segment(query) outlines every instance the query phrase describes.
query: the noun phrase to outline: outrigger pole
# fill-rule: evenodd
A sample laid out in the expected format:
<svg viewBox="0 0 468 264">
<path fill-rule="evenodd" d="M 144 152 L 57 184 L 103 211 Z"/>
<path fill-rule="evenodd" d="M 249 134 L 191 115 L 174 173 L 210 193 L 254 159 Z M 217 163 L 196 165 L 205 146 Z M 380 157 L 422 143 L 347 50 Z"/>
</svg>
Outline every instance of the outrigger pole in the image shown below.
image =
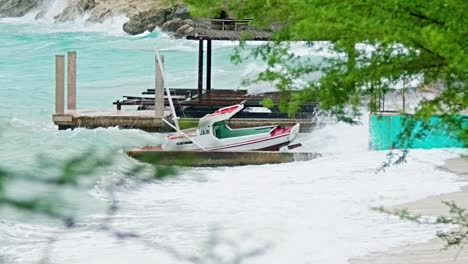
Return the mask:
<svg viewBox="0 0 468 264">
<path fill-rule="evenodd" d="M 163 117 L 162 120 L 167 124 L 192 142 L 203 150 L 207 150 L 206 149 L 182 131 L 181 132 L 180 127 L 178 121 L 178 120 L 170 91 L 170 90 L 167 85 L 164 85 L 166 90 L 166 92 L 170 106 L 175 126 L 173 125 Z M 159 49 L 156 49 L 156 54 L 158 62 L 160 72 L 163 79 L 164 81 L 164 76 L 165 76 L 161 58 L 160 56 Z"/>
<path fill-rule="evenodd" d="M 166 85 L 164 85 L 166 90 L 166 92 L 170 106 L 172 112 L 173 120 L 178 131 L 180 129 L 178 121 L 178 118 L 176 114 L 175 108 L 173 104 L 172 98 L 169 87 Z M 156 54 L 161 75 L 164 81 L 164 79 L 165 75 L 164 70 L 162 63 L 161 57 L 160 56 L 159 49 L 156 49 Z"/>
</svg>

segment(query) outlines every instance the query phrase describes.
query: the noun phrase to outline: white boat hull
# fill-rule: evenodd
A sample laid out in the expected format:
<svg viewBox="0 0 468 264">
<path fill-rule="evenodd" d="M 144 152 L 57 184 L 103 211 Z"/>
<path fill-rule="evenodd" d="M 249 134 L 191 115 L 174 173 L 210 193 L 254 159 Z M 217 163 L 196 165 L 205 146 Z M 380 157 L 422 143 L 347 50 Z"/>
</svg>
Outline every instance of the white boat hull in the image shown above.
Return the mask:
<svg viewBox="0 0 468 264">
<path fill-rule="evenodd" d="M 200 136 L 192 135 L 195 131 L 194 129 L 184 130 L 183 133 L 191 138 L 189 139 L 182 135 L 178 134 L 173 135 L 166 138 L 161 147 L 166 150 L 199 150 L 222 151 L 241 151 L 264 150 L 268 150 L 273 151 L 278 150 L 282 147 L 287 145 L 295 139 L 299 131 L 299 124 L 289 129 L 289 132 L 275 135 L 268 133 L 261 134 L 236 138 L 219 139 L 210 134 Z M 191 141 L 195 143 L 188 143 Z"/>
<path fill-rule="evenodd" d="M 171 135 L 167 136 L 161 146 L 163 150 L 185 150 L 189 151 L 196 150 L 223 151 L 277 150 L 293 141 L 299 132 L 299 124 L 288 127 L 272 126 L 236 129 L 232 129 L 227 125 L 226 121 L 236 113 L 242 109 L 244 105 L 237 105 L 220 109 L 214 113 L 206 116 L 200 120 L 197 128 L 183 130 Z"/>
</svg>

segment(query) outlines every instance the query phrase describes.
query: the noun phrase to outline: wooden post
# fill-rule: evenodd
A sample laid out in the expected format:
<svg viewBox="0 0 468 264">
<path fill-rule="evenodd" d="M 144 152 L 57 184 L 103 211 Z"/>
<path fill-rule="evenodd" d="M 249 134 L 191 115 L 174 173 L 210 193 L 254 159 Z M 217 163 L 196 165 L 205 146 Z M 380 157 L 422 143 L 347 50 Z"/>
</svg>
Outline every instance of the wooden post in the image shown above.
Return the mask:
<svg viewBox="0 0 468 264">
<path fill-rule="evenodd" d="M 406 84 L 406 79 L 403 79 L 403 83 L 402 96 L 402 107 L 403 113 L 406 113 L 406 98 L 405 94 Z"/>
<path fill-rule="evenodd" d="M 206 83 L 206 90 L 209 91 L 211 90 L 211 82 L 212 64 L 212 41 L 213 40 L 209 39 L 207 41 L 207 61 Z"/>
<path fill-rule="evenodd" d="M 378 101 L 377 111 L 382 111 L 382 91 L 380 87 L 377 93 L 377 103 Z"/>
<path fill-rule="evenodd" d="M 383 90 L 382 99 L 382 107 L 381 111 L 385 111 L 385 93 Z"/>
<path fill-rule="evenodd" d="M 158 118 L 163 118 L 164 116 L 164 81 L 163 72 L 160 70 L 163 66 L 163 61 L 160 62 L 158 59 L 158 56 L 155 56 L 155 116 Z M 163 60 L 162 57 L 161 60 Z M 161 63 L 162 65 L 159 64 Z"/>
<path fill-rule="evenodd" d="M 68 68 L 67 71 L 67 109 L 72 111 L 76 110 L 76 52 L 68 52 L 67 57 Z"/>
<path fill-rule="evenodd" d="M 65 60 L 64 55 L 58 55 L 57 54 L 55 64 L 56 62 L 56 66 L 55 85 L 56 83 L 55 92 L 55 113 L 58 114 L 64 114 L 64 84 L 65 80 L 64 73 L 65 75 L 64 68 L 64 62 Z"/>
<path fill-rule="evenodd" d="M 198 95 L 200 98 L 203 92 L 203 60 L 204 62 L 203 55 L 204 49 L 203 38 L 200 38 L 199 41 L 199 49 L 198 68 Z"/>
</svg>

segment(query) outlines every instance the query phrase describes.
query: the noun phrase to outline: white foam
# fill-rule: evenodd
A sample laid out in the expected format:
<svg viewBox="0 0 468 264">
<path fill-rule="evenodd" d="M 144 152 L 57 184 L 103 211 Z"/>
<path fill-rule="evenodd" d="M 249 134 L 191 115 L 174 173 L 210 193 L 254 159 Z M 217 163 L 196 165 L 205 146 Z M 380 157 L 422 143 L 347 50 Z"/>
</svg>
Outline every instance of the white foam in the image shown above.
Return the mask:
<svg viewBox="0 0 468 264">
<path fill-rule="evenodd" d="M 39 11 L 37 10 L 35 10 L 21 17 L 6 17 L 0 18 L 0 22 L 2 23 L 6 23 L 18 25 L 33 24 L 36 22 L 36 15 L 37 15 Z"/>
<path fill-rule="evenodd" d="M 72 0 L 49 0 L 45 1 L 40 9 L 43 14 L 41 14 L 41 16 L 40 20 L 51 22 L 54 22 L 54 18 L 58 15 L 63 12 L 66 7 L 70 5 L 71 1 Z"/>
<path fill-rule="evenodd" d="M 301 42 L 295 42 L 290 44 L 291 46 L 291 53 L 301 57 L 305 56 L 328 57 L 334 57 L 343 56 L 343 54 L 339 54 L 332 50 L 331 45 L 331 43 L 326 41 L 316 41 L 311 43 Z"/>
<path fill-rule="evenodd" d="M 42 6 L 34 10 L 22 17 L 8 18 L 0 18 L 0 22 L 18 25 L 31 25 L 31 28 L 34 28 L 34 33 L 39 34 L 44 34 L 66 32 L 98 32 L 113 36 L 123 36 L 127 35 L 122 28 L 123 24 L 130 20 L 124 15 L 116 15 L 105 19 L 100 23 L 91 23 L 87 21 L 89 18 L 89 14 L 86 14 L 72 21 L 61 23 L 56 23 L 54 17 L 62 12 L 68 5 L 68 0 L 49 0 Z"/>
</svg>

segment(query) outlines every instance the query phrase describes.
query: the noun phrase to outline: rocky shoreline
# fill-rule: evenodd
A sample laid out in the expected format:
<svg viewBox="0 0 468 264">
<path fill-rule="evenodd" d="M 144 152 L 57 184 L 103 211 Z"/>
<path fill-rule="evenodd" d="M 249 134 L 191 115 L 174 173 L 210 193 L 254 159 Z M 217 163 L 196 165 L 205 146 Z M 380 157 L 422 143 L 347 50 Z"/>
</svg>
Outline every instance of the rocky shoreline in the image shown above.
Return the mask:
<svg viewBox="0 0 468 264">
<path fill-rule="evenodd" d="M 69 0 L 68 5 L 58 14 L 54 16 L 54 21 L 59 23 L 73 21 L 86 16 L 86 22 L 93 23 L 101 23 L 107 19 L 114 16 L 123 15 L 129 18 L 129 21 L 122 25 L 122 29 L 127 33 L 131 35 L 135 35 L 154 30 L 158 27 L 163 31 L 173 33 L 173 37 L 180 38 L 194 32 L 195 22 L 188 12 L 188 8 L 180 3 L 168 4 L 162 0 Z M 47 10 L 56 0 L 0 0 L 0 17 L 20 17 L 37 10 L 36 18 L 39 19 L 43 17 Z"/>
</svg>

